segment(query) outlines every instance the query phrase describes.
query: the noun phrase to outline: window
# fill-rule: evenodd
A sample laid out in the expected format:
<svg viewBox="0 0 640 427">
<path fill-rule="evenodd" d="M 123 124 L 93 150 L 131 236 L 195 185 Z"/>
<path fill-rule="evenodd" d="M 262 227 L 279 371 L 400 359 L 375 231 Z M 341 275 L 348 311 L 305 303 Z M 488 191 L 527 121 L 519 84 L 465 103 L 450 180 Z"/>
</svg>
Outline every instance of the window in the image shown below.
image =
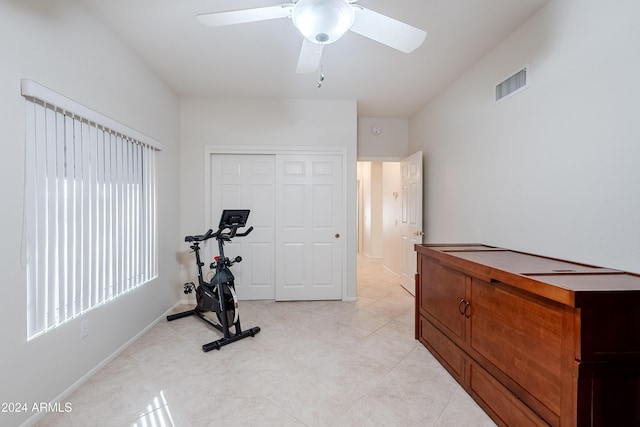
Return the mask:
<svg viewBox="0 0 640 427">
<path fill-rule="evenodd" d="M 157 142 L 31 81 L 22 81 L 22 93 L 26 100 L 25 207 L 27 265 L 27 338 L 31 339 L 77 316 L 141 285 L 157 276 L 157 259 L 155 173 L 155 153 L 159 146 Z"/>
</svg>

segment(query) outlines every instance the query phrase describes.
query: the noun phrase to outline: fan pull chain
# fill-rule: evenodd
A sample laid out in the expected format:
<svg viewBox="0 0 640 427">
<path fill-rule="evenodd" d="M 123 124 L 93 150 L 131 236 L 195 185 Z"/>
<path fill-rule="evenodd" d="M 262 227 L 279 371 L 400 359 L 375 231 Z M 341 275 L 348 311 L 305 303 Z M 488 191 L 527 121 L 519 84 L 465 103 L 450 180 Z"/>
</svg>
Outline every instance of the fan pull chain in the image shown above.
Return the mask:
<svg viewBox="0 0 640 427">
<path fill-rule="evenodd" d="M 325 77 L 323 73 L 323 67 L 321 64 L 320 68 L 320 72 L 319 79 L 317 84 L 317 88 L 321 88 L 323 83 L 325 79 Z"/>
</svg>

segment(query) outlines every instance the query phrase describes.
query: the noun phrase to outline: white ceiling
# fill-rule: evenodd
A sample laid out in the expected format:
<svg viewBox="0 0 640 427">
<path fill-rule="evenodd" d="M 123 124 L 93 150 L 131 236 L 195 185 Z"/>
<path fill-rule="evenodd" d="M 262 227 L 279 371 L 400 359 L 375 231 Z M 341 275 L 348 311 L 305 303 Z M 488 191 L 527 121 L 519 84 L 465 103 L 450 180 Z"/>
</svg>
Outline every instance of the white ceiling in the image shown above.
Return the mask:
<svg viewBox="0 0 640 427">
<path fill-rule="evenodd" d="M 338 99 L 358 99 L 358 116 L 371 117 L 408 118 L 422 107 L 437 93 L 509 34 L 549 0 L 359 0 L 359 5 L 428 31 L 424 44 L 411 54 L 405 54 L 351 32 L 335 43 L 325 47 L 322 61 L 325 80 L 321 88 L 317 88 L 319 73 L 296 74 L 295 70 L 302 41 L 302 37 L 289 18 L 214 28 L 203 26 L 196 21 L 195 14 L 276 5 L 287 1 L 265 0 L 78 0 L 86 5 L 115 32 L 165 81 L 180 95 L 226 97 Z"/>
</svg>

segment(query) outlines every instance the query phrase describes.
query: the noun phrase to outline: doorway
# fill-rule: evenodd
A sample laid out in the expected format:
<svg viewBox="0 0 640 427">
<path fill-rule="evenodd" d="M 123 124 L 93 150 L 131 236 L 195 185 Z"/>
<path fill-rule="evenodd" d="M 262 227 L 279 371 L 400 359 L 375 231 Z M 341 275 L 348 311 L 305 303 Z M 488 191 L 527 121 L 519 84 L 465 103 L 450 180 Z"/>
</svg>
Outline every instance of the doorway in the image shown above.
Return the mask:
<svg viewBox="0 0 640 427">
<path fill-rule="evenodd" d="M 368 258 L 379 259 L 385 268 L 399 276 L 401 271 L 401 241 L 399 237 L 399 227 L 402 213 L 400 161 L 362 161 L 357 163 L 358 171 L 358 252 Z"/>
<path fill-rule="evenodd" d="M 399 276 L 400 282 L 405 289 L 415 295 L 415 286 L 416 258 L 414 246 L 423 242 L 423 219 L 422 215 L 423 197 L 422 166 L 423 156 L 422 152 L 417 152 L 399 161 L 366 161 L 358 162 L 358 224 L 359 252 L 368 257 L 382 260 L 382 265 L 388 270 Z"/>
</svg>

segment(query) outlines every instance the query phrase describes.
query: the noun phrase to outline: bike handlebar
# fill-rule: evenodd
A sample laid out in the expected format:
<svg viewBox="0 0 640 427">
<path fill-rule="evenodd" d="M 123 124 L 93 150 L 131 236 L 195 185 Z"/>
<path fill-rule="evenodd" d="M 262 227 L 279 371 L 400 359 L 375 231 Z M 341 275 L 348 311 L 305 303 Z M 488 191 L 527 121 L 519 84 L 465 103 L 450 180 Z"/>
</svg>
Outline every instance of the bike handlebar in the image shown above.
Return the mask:
<svg viewBox="0 0 640 427">
<path fill-rule="evenodd" d="M 252 232 L 253 231 L 253 227 L 251 225 L 248 230 L 247 228 L 247 231 L 243 233 L 239 233 L 235 234 L 235 236 L 242 237 L 246 236 Z"/>
<path fill-rule="evenodd" d="M 212 229 L 210 229 L 203 235 L 185 236 L 185 242 L 198 242 L 205 241 L 213 237 L 220 238 L 220 239 L 229 240 L 234 237 L 242 237 L 246 236 L 252 232 L 253 228 L 252 226 L 243 233 L 237 233 L 237 226 L 233 226 L 229 227 L 224 227 L 219 229 L 214 233 Z M 231 229 L 231 232 L 227 234 L 221 232 L 228 228 Z"/>
<path fill-rule="evenodd" d="M 186 236 L 185 238 L 185 242 L 190 242 L 194 241 L 198 242 L 207 240 L 212 237 L 214 233 L 212 229 L 209 229 L 204 235 L 200 235 Z"/>
</svg>

